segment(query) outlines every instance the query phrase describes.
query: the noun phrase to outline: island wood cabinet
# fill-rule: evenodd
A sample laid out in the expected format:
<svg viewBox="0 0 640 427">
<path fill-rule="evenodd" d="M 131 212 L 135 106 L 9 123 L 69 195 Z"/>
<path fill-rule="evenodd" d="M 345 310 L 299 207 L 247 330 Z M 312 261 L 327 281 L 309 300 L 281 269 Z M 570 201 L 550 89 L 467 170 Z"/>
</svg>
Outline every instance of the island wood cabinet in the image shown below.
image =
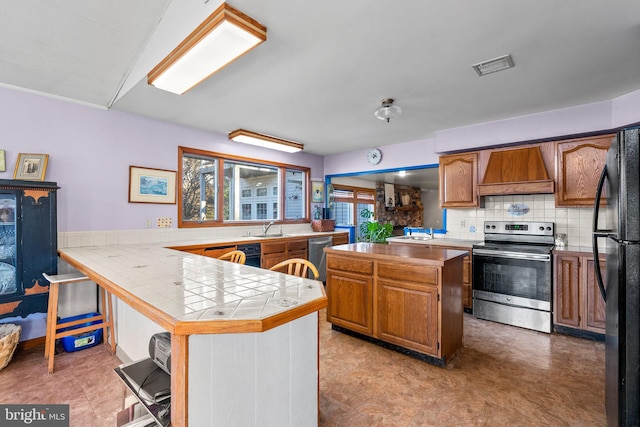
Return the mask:
<svg viewBox="0 0 640 427">
<path fill-rule="evenodd" d="M 360 260 L 352 258 L 345 258 L 333 255 L 327 255 L 327 272 L 326 281 L 329 285 L 327 291 L 329 304 L 327 310 L 327 315 L 329 322 L 368 336 L 374 336 L 373 317 L 373 261 Z"/>
<path fill-rule="evenodd" d="M 470 254 L 463 258 L 462 290 L 462 301 L 465 311 L 472 312 L 472 305 L 473 301 L 472 296 L 472 259 Z M 461 250 L 470 252 L 470 248 L 462 246 L 450 245 L 432 245 L 426 244 L 425 247 L 434 247 L 446 249 Z M 394 245 L 410 245 L 414 246 L 418 244 L 414 243 L 392 242 L 394 241 L 388 243 Z"/>
<path fill-rule="evenodd" d="M 396 263 L 378 262 L 378 335 L 381 340 L 428 354 L 436 355 L 438 351 L 438 268 L 404 265 Z"/>
<path fill-rule="evenodd" d="M 554 328 L 559 332 L 575 333 L 585 331 L 601 334 L 605 333 L 606 308 L 595 277 L 595 268 L 593 255 L 586 253 L 572 252 L 554 254 L 555 279 L 554 284 Z M 603 276 L 606 271 L 605 262 L 601 258 L 600 266 Z"/>
<path fill-rule="evenodd" d="M 383 343 L 409 350 L 413 356 L 443 366 L 462 345 L 462 305 L 461 301 L 462 261 L 461 252 L 404 245 L 384 245 L 359 243 L 335 248 L 327 248 L 327 320 L 333 324 L 334 329 L 351 331 Z M 366 253 L 354 254 L 343 248 L 371 248 L 389 254 L 402 254 L 398 257 L 370 256 Z M 430 264 L 432 257 L 439 260 Z"/>
<path fill-rule="evenodd" d="M 556 142 L 556 167 L 557 187 L 555 198 L 557 207 L 569 207 L 594 206 L 596 187 L 606 161 L 606 155 L 614 135 L 609 134 L 601 136 L 560 141 Z"/>
<path fill-rule="evenodd" d="M 445 208 L 468 207 L 480 207 L 480 202 L 477 191 L 478 179 L 478 152 L 470 152 L 468 153 L 449 155 L 444 155 L 439 157 L 439 177 L 440 207 Z"/>
</svg>

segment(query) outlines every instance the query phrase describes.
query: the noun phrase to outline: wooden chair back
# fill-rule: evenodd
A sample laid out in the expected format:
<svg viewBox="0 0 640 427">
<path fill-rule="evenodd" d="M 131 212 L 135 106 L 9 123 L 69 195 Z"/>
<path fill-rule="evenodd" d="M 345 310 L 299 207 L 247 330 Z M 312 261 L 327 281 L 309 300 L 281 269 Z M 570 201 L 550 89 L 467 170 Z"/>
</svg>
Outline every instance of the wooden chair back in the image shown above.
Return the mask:
<svg viewBox="0 0 640 427">
<path fill-rule="evenodd" d="M 235 250 L 228 252 L 217 258 L 220 260 L 224 260 L 232 262 L 241 264 L 245 264 L 246 258 L 246 254 L 243 252 L 239 250 Z"/>
<path fill-rule="evenodd" d="M 314 264 L 309 261 L 305 259 L 299 258 L 293 258 L 281 262 L 277 264 L 270 268 L 270 270 L 275 271 L 280 271 L 288 274 L 306 278 L 308 277 L 308 273 L 310 270 L 314 277 L 313 278 L 317 280 L 319 277 L 319 273 L 317 269 Z"/>
</svg>

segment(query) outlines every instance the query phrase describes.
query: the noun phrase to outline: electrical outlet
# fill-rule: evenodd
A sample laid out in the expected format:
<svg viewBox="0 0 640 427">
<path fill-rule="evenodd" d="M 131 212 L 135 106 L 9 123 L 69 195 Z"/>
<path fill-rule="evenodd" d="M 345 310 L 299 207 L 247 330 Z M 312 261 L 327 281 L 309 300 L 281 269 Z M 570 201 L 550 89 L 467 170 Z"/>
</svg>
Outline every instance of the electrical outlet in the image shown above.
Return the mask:
<svg viewBox="0 0 640 427">
<path fill-rule="evenodd" d="M 152 228 L 152 220 L 150 219 L 145 219 L 145 228 Z"/>
<path fill-rule="evenodd" d="M 460 223 L 461 228 L 465 228 L 466 226 L 466 220 L 464 219 L 462 219 Z"/>
<path fill-rule="evenodd" d="M 172 219 L 169 217 L 164 217 L 162 218 L 158 218 L 157 221 L 157 227 L 160 228 L 170 228 L 172 225 Z"/>
</svg>

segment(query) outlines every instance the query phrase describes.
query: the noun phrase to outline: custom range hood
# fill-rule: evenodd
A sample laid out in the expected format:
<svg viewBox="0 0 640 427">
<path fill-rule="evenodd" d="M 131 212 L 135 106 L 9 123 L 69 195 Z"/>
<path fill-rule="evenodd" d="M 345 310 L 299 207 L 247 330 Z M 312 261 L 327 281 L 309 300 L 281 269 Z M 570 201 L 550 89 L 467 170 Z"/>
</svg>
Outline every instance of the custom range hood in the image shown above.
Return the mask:
<svg viewBox="0 0 640 427">
<path fill-rule="evenodd" d="M 533 147 L 491 151 L 482 183 L 478 185 L 478 196 L 497 195 L 530 194 L 546 194 L 554 192 L 554 181 L 549 178 L 539 146 Z"/>
</svg>

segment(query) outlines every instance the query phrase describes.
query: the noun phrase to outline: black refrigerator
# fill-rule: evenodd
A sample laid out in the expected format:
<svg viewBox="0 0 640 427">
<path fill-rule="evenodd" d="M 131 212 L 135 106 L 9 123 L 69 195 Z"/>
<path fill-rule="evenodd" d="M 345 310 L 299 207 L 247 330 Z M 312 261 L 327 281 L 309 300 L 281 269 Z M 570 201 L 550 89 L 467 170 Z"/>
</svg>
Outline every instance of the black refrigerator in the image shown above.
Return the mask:
<svg viewBox="0 0 640 427">
<path fill-rule="evenodd" d="M 631 128 L 619 131 L 607 154 L 606 164 L 599 182 L 594 208 L 593 247 L 597 281 L 606 303 L 605 363 L 606 367 L 605 396 L 608 426 L 639 426 L 640 380 L 640 163 L 639 128 Z M 606 252 L 606 274 L 604 284 L 598 262 L 599 250 Z"/>
</svg>

